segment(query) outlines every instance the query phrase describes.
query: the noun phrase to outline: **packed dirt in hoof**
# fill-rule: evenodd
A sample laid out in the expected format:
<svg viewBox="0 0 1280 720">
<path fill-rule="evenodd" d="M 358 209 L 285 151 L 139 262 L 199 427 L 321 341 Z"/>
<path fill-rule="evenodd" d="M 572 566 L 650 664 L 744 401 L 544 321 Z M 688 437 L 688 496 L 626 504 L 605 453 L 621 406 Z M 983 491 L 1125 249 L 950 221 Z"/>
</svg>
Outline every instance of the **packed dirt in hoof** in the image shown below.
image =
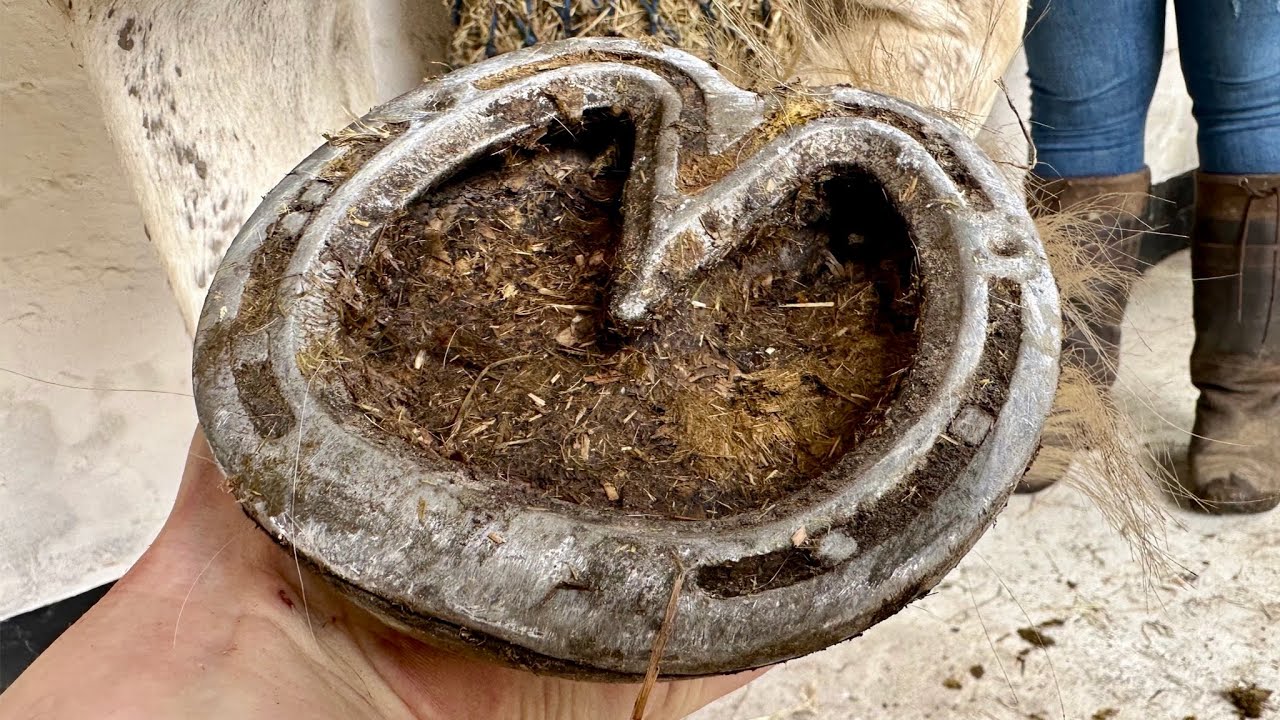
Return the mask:
<svg viewBox="0 0 1280 720">
<path fill-rule="evenodd" d="M 557 500 L 640 515 L 701 519 L 766 508 L 804 485 L 873 432 L 915 354 L 918 305 L 910 240 L 877 188 L 864 179 L 815 179 L 813 186 L 788 198 L 776 220 L 759 228 L 742 249 L 662 308 L 640 335 L 619 333 L 607 318 L 614 259 L 621 235 L 620 201 L 630 150 L 611 139 L 628 133 L 583 133 L 570 146 L 557 136 L 475 166 L 388 227 L 364 261 L 334 256 L 344 272 L 331 299 L 342 329 L 315 349 L 315 367 L 338 404 L 379 432 L 398 435 L 426 454 L 455 460 L 483 475 L 504 481 L 534 504 Z"/>
</svg>

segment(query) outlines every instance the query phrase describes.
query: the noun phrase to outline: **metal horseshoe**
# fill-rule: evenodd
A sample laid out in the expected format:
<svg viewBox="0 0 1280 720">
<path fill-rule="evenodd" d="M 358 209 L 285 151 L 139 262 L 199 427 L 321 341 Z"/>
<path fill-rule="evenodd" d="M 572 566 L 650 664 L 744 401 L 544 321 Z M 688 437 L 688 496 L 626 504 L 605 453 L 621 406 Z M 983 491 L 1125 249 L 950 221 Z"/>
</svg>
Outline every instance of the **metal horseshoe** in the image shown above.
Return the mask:
<svg viewBox="0 0 1280 720">
<path fill-rule="evenodd" d="M 992 523 L 1034 454 L 1055 391 L 1060 341 L 1058 296 L 1044 251 L 1020 196 L 971 140 L 945 120 L 895 99 L 846 87 L 809 88 L 767 97 L 735 87 L 706 64 L 680 51 L 612 39 L 575 39 L 522 50 L 458 70 L 378 108 L 298 165 L 264 200 L 232 245 L 211 287 L 197 333 L 194 368 L 197 409 L 215 454 L 243 508 L 259 525 L 357 603 L 393 625 L 439 643 L 537 671 L 608 680 L 642 676 L 677 575 L 685 578 L 661 671 L 671 677 L 726 673 L 785 661 L 857 635 L 931 589 Z M 781 511 L 692 522 L 635 519 L 583 508 L 551 508 L 496 502 L 485 480 L 449 461 L 431 462 L 352 427 L 304 377 L 298 354 L 335 323 L 323 299 L 333 286 L 330 250 L 364 258 L 386 223 L 474 161 L 509 146 L 525 133 L 602 109 L 626 114 L 635 128 L 633 162 L 623 195 L 623 244 L 609 312 L 618 324 L 643 325 L 660 302 L 724 258 L 783 195 L 817 173 L 856 171 L 871 175 L 907 225 L 918 255 L 923 301 L 915 366 L 886 416 L 894 420 L 874 441 L 850 451 Z M 748 594 L 721 582 L 737 569 L 793 552 L 796 528 L 806 529 L 806 573 L 786 583 Z M 590 574 L 591 592 L 557 591 L 571 567 Z"/>
</svg>

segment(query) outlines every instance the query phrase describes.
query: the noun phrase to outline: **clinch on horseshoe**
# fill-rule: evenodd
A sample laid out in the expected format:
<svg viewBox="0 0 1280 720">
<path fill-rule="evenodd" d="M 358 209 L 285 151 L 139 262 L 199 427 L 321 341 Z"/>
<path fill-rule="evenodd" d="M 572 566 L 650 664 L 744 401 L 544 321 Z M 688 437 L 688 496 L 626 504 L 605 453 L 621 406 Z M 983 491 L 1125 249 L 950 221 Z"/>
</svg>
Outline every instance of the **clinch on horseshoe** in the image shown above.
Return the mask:
<svg viewBox="0 0 1280 720">
<path fill-rule="evenodd" d="M 642 676 L 678 577 L 677 619 L 660 664 L 664 677 L 727 673 L 784 661 L 856 636 L 932 588 L 988 529 L 1036 450 L 1056 386 L 1060 340 L 1058 296 L 1043 249 L 1021 198 L 971 140 L 945 120 L 894 99 L 846 87 L 782 89 L 772 96 L 743 91 L 688 54 L 627 41 L 579 38 L 504 55 L 449 74 L 376 109 L 308 157 L 266 197 L 229 250 L 212 285 L 196 337 L 194 378 L 199 420 L 241 506 L 260 526 L 351 599 L 394 626 L 436 642 L 536 671 L 601 680 Z M 863 439 L 766 506 L 687 519 L 628 511 L 607 501 L 585 504 L 538 494 L 520 483 L 520 466 L 493 474 L 449 446 L 468 434 L 466 412 L 502 373 L 492 365 L 467 371 L 474 382 L 450 426 L 429 428 L 419 445 L 369 419 L 334 378 L 316 370 L 316 348 L 344 332 L 333 300 L 351 269 L 374 262 L 388 227 L 476 166 L 517 149 L 536 159 L 539 138 L 557 132 L 571 146 L 605 118 L 624 131 L 629 154 L 618 209 L 618 238 L 600 308 L 582 310 L 623 346 L 649 334 L 715 269 L 749 251 L 747 237 L 813 184 L 857 175 L 863 194 L 836 199 L 855 215 L 873 200 L 887 201 L 904 226 L 919 293 L 915 352 Z M 536 419 L 559 407 L 549 391 L 527 415 Z M 649 474 L 660 480 L 667 465 L 654 463 Z M 597 352 L 570 347 L 569 360 Z"/>
</svg>

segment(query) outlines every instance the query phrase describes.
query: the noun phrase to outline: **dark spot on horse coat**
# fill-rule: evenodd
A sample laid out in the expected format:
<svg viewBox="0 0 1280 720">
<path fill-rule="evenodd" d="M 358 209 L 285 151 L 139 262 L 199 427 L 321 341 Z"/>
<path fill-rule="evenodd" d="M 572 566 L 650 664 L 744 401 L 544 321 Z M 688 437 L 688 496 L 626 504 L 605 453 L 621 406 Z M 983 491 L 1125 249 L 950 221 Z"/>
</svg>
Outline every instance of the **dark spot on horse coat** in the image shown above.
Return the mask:
<svg viewBox="0 0 1280 720">
<path fill-rule="evenodd" d="M 136 21 L 132 18 L 128 18 L 118 33 L 117 40 L 118 46 L 125 51 L 130 51 L 134 48 L 135 44 L 133 37 L 136 27 Z"/>
<path fill-rule="evenodd" d="M 191 164 L 200 180 L 206 179 L 208 174 L 207 163 L 199 155 L 194 146 L 175 141 L 172 145 L 174 156 L 179 162 Z"/>
<path fill-rule="evenodd" d="M 182 69 L 180 66 L 175 65 L 174 69 L 177 76 L 178 77 L 182 77 L 183 74 Z"/>
</svg>

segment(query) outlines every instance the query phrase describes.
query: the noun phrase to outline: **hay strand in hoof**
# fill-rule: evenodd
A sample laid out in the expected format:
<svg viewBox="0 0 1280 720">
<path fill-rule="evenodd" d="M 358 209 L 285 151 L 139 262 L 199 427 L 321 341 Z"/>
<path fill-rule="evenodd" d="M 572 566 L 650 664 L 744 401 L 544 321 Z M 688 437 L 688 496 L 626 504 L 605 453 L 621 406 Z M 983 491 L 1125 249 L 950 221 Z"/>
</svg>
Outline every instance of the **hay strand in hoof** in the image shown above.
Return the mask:
<svg viewBox="0 0 1280 720">
<path fill-rule="evenodd" d="M 658 678 L 661 659 L 674 627 L 680 594 L 682 590 L 686 572 L 683 566 L 678 566 L 677 572 L 663 619 L 655 638 L 648 666 L 639 692 L 634 705 L 631 720 L 643 720 L 649 697 Z"/>
</svg>

